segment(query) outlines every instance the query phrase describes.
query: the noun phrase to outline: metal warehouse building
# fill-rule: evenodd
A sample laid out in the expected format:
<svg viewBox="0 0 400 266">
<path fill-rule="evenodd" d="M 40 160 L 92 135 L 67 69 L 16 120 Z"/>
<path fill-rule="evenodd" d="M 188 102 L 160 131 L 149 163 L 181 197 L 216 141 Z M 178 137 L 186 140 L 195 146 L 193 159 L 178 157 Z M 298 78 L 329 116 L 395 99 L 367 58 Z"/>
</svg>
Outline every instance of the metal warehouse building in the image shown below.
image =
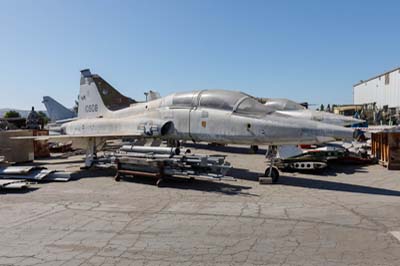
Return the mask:
<svg viewBox="0 0 400 266">
<path fill-rule="evenodd" d="M 353 100 L 354 104 L 359 104 L 372 103 L 376 101 L 377 107 L 382 107 L 388 105 L 389 108 L 400 107 L 400 67 L 395 69 L 361 82 L 353 86 Z"/>
</svg>

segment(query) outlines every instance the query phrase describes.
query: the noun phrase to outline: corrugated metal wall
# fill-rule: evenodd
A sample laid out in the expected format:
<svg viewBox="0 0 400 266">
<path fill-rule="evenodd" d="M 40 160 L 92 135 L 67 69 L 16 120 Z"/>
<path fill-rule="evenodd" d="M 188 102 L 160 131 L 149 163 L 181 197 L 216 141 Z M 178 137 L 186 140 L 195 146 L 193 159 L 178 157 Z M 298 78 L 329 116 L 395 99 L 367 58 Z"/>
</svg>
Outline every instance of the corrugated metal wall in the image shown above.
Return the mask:
<svg viewBox="0 0 400 266">
<path fill-rule="evenodd" d="M 387 77 L 385 77 L 385 74 L 378 77 L 372 80 L 354 86 L 353 90 L 354 104 L 360 104 L 376 102 L 379 108 L 384 105 L 388 105 L 390 107 L 400 107 L 400 70 L 398 69 L 394 71 L 387 74 L 389 79 L 387 84 Z"/>
</svg>

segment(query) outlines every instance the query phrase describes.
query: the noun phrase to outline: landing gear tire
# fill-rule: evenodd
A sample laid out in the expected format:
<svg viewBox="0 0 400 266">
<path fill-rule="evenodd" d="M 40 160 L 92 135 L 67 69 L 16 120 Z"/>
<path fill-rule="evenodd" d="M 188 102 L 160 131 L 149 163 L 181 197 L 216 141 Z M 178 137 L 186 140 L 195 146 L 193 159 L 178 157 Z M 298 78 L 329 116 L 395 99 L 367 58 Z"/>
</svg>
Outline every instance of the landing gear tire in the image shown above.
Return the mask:
<svg viewBox="0 0 400 266">
<path fill-rule="evenodd" d="M 117 172 L 117 173 L 114 178 L 116 182 L 122 181 L 121 180 L 121 174 Z"/>
<path fill-rule="evenodd" d="M 277 183 L 279 179 L 279 172 L 277 168 L 276 167 L 272 167 L 272 170 L 271 167 L 268 167 L 265 171 L 265 176 L 267 177 L 271 177 L 272 181 L 273 184 Z"/>
<path fill-rule="evenodd" d="M 252 154 L 256 154 L 257 153 L 259 149 L 258 145 L 251 145 L 250 147 L 250 151 Z"/>
</svg>

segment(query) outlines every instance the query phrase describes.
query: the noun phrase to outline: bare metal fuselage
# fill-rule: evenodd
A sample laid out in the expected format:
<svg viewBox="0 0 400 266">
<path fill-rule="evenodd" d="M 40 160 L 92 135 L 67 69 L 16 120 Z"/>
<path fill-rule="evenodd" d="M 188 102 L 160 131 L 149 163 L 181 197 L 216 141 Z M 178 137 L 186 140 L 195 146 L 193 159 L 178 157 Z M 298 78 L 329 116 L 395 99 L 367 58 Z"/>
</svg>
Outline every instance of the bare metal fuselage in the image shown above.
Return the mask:
<svg viewBox="0 0 400 266">
<path fill-rule="evenodd" d="M 180 140 L 185 140 L 238 144 L 271 144 L 275 145 L 288 144 L 300 144 L 313 143 L 340 138 L 350 139 L 352 135 L 351 130 L 312 121 L 283 117 L 279 115 L 265 113 L 265 115 L 241 114 L 236 111 L 202 107 L 196 99 L 200 98 L 201 92 L 193 92 L 193 103 L 189 106 L 174 105 L 175 94 L 159 99 L 144 103 L 138 103 L 121 110 L 107 113 L 96 118 L 80 119 L 63 125 L 64 134 L 72 136 L 106 136 L 110 135 L 121 136 L 138 136 Z"/>
</svg>

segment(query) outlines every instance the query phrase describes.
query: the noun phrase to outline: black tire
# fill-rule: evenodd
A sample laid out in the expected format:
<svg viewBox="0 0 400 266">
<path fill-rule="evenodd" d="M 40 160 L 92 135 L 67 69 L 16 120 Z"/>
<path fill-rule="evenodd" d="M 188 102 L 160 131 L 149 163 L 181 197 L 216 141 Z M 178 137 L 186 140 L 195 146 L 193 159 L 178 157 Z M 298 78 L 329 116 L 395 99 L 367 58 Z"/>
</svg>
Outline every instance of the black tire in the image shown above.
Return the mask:
<svg viewBox="0 0 400 266">
<path fill-rule="evenodd" d="M 265 176 L 267 177 L 271 177 L 272 179 L 272 183 L 274 183 L 274 184 L 278 182 L 279 178 L 279 172 L 277 168 L 276 167 L 272 167 L 272 171 L 270 171 L 271 167 L 268 167 L 265 171 Z"/>
<path fill-rule="evenodd" d="M 256 154 L 257 153 L 259 149 L 258 145 L 251 145 L 250 148 L 251 153 Z"/>
<path fill-rule="evenodd" d="M 115 181 L 118 182 L 121 180 L 121 176 L 118 172 L 115 176 Z"/>
</svg>

